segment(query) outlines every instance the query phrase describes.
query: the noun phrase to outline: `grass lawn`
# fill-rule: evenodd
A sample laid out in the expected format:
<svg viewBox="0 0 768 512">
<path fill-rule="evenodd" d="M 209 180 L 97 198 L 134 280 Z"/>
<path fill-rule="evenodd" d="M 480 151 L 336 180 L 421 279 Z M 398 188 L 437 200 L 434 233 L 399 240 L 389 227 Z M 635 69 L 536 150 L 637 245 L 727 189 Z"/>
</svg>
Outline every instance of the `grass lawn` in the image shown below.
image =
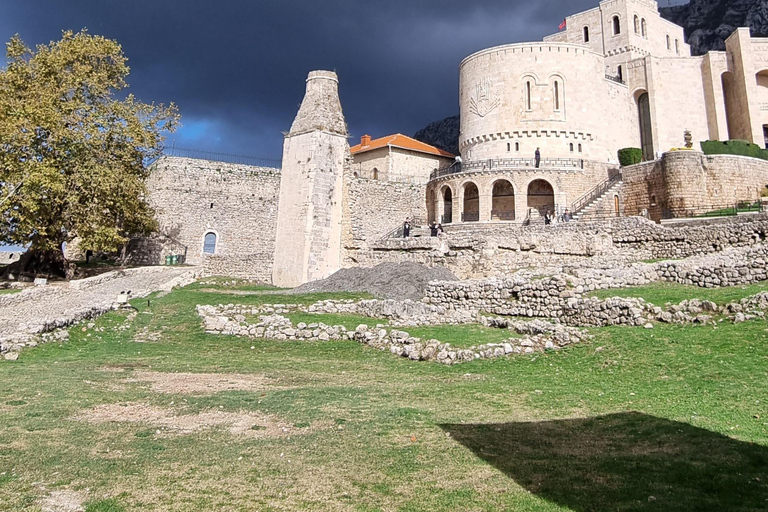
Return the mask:
<svg viewBox="0 0 768 512">
<path fill-rule="evenodd" d="M 766 511 L 768 503 L 768 324 L 756 321 L 710 327 L 605 328 L 592 330 L 595 340 L 557 352 L 475 362 L 451 367 L 415 362 L 351 342 L 272 342 L 204 334 L 194 310 L 196 304 L 278 302 L 269 296 L 234 297 L 191 287 L 158 298 L 134 301 L 139 314 L 128 324 L 125 313 L 114 312 L 97 319 L 95 329 L 72 328 L 70 342 L 25 350 L 17 362 L 0 362 L 0 511 L 41 511 L 40 500 L 67 492 L 81 493 L 89 512 L 160 511 L 578 511 Z M 499 332 L 469 326 L 431 328 L 432 337 L 410 328 L 410 333 L 450 341 L 472 335 L 492 342 Z M 286 296 L 280 302 L 314 303 L 318 296 Z"/>
<path fill-rule="evenodd" d="M 8 295 L 21 292 L 23 290 L 21 289 L 0 289 L 0 295 Z"/>
<path fill-rule="evenodd" d="M 747 297 L 768 289 L 768 280 L 749 285 L 715 288 L 704 288 L 665 282 L 658 282 L 647 285 L 625 288 L 596 290 L 587 294 L 601 299 L 606 299 L 612 297 L 639 297 L 659 306 L 669 303 L 677 304 L 684 300 L 693 299 L 709 300 L 721 305 Z"/>
</svg>

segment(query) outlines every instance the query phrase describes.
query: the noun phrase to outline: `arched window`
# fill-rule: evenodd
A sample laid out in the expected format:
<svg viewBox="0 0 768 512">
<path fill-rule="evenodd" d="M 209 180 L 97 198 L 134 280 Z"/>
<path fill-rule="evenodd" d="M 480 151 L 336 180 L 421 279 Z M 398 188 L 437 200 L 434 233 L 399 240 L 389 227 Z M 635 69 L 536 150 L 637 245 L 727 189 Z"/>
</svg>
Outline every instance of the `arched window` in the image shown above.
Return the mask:
<svg viewBox="0 0 768 512">
<path fill-rule="evenodd" d="M 378 180 L 379 178 L 379 170 L 376 168 L 374 168 L 373 171 L 373 178 L 374 180 Z"/>
<path fill-rule="evenodd" d="M 507 152 L 510 152 L 511 150 L 511 143 L 507 143 Z"/>
<path fill-rule="evenodd" d="M 516 142 L 515 145 L 515 151 L 518 152 L 519 152 L 520 148 L 520 146 L 519 142 Z"/>
<path fill-rule="evenodd" d="M 670 36 L 668 35 L 666 35 L 666 45 L 668 50 L 671 50 L 671 43 Z"/>
<path fill-rule="evenodd" d="M 589 42 L 589 27 L 585 26 L 583 29 L 583 39 L 585 43 Z"/>
<path fill-rule="evenodd" d="M 619 80 L 619 81 L 623 82 L 623 70 L 621 65 L 620 64 L 617 68 L 617 76 Z"/>
<path fill-rule="evenodd" d="M 206 254 L 216 254 L 217 238 L 216 233 L 211 232 L 205 233 L 203 252 Z"/>
<path fill-rule="evenodd" d="M 633 18 L 634 24 L 634 32 L 637 34 L 641 33 L 640 32 L 640 24 L 639 17 L 636 15 L 634 15 L 634 20 Z"/>
<path fill-rule="evenodd" d="M 612 20 L 613 28 L 613 34 L 616 35 L 620 34 L 621 30 L 620 23 L 620 19 L 618 15 L 614 15 Z"/>
<path fill-rule="evenodd" d="M 644 17 L 641 21 L 641 33 L 642 37 L 647 37 L 647 25 L 646 20 Z"/>
<path fill-rule="evenodd" d="M 531 110 L 531 82 L 527 80 L 526 85 L 526 110 Z"/>
<path fill-rule="evenodd" d="M 574 144 L 572 143 L 571 142 L 569 146 L 570 152 L 573 152 L 574 150 Z"/>
<path fill-rule="evenodd" d="M 677 39 L 675 39 L 675 51 L 678 56 L 680 52 L 679 49 L 679 40 Z"/>
<path fill-rule="evenodd" d="M 559 112 L 560 108 L 560 90 L 559 81 L 555 79 L 554 84 L 553 92 L 554 96 L 554 110 Z"/>
<path fill-rule="evenodd" d="M 580 142 L 578 145 L 578 152 L 580 152 L 581 154 L 582 150 L 582 145 Z"/>
</svg>

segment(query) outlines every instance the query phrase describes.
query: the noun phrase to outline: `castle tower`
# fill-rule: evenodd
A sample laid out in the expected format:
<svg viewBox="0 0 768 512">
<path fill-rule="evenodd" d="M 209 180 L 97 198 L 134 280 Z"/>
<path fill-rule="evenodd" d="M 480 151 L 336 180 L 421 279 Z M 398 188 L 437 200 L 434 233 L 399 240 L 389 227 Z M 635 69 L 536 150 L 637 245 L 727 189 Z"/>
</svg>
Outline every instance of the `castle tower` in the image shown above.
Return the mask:
<svg viewBox="0 0 768 512">
<path fill-rule="evenodd" d="M 285 137 L 277 225 L 276 243 L 272 281 L 275 286 L 294 287 L 307 282 L 325 278 L 340 268 L 341 252 L 343 171 L 349 154 L 346 126 L 338 94 L 338 76 L 332 71 L 312 71 L 307 78 L 305 96 L 290 131 Z"/>
</svg>

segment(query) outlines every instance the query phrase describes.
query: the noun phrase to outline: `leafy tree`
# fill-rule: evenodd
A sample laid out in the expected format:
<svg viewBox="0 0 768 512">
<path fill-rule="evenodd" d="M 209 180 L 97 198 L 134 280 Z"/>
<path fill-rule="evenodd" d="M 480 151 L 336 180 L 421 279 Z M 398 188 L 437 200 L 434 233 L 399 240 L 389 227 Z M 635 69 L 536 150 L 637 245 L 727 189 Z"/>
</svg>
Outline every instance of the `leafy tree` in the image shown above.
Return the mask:
<svg viewBox="0 0 768 512">
<path fill-rule="evenodd" d="M 78 238 L 81 250 L 118 251 L 133 234 L 147 234 L 156 229 L 152 208 L 147 204 L 145 182 L 149 172 L 145 163 L 161 154 L 163 133 L 175 130 L 179 119 L 176 107 L 142 103 L 130 94 L 120 98 L 116 95 L 127 86 L 128 67 L 120 45 L 115 41 L 81 32 L 76 34 L 68 31 L 62 33 L 62 39 L 32 50 L 16 35 L 7 44 L 7 66 L 0 70 L 0 243 L 31 245 L 25 266 L 62 272 L 66 263 L 61 250 L 62 244 Z"/>
</svg>

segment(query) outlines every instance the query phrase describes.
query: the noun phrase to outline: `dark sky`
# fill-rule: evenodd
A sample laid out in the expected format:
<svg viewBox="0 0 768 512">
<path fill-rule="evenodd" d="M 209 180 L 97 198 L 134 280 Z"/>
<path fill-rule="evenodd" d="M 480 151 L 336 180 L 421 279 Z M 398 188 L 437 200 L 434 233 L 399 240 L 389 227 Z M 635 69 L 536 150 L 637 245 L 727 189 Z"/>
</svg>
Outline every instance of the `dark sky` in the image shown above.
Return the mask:
<svg viewBox="0 0 768 512">
<path fill-rule="evenodd" d="M 6 42 L 17 32 L 29 46 L 60 38 L 62 29 L 87 30 L 120 41 L 131 66 L 130 91 L 145 102 L 177 102 L 184 126 L 166 141 L 183 147 L 278 159 L 282 151 L 282 131 L 288 130 L 303 96 L 305 75 L 312 69 L 331 69 L 339 73 L 341 99 L 353 143 L 364 133 L 377 137 L 397 132 L 411 135 L 428 123 L 458 113 L 458 65 L 465 56 L 492 45 L 533 40 L 555 32 L 565 16 L 597 6 L 598 0 L 438 0 L 77 0 L 0 0 L 0 38 Z"/>
</svg>

